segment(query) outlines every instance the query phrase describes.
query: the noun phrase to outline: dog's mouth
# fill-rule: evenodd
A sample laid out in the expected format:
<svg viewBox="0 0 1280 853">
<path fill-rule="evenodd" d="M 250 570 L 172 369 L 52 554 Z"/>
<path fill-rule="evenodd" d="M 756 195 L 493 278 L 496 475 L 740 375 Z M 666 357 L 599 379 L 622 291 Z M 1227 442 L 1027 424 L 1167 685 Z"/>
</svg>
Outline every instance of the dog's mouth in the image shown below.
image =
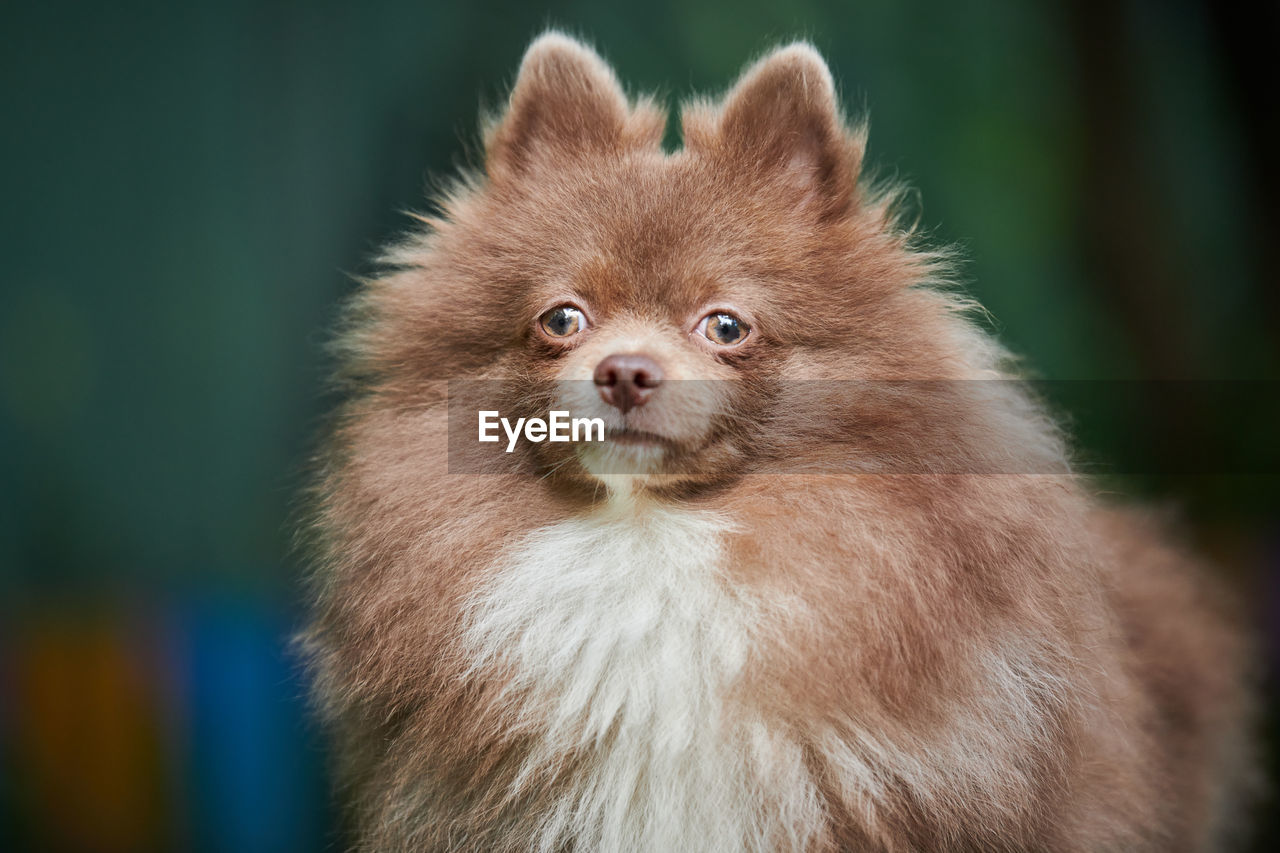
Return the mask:
<svg viewBox="0 0 1280 853">
<path fill-rule="evenodd" d="M 611 429 L 606 432 L 606 440 L 622 445 L 640 447 L 650 447 L 667 448 L 673 444 L 673 440 L 667 437 L 656 433 L 631 428 Z"/>
<path fill-rule="evenodd" d="M 679 456 L 677 441 L 663 434 L 627 427 L 606 429 L 605 441 L 579 444 L 578 452 L 580 460 L 588 472 L 597 477 L 607 477 L 613 475 L 651 475 L 659 473 Z"/>
</svg>

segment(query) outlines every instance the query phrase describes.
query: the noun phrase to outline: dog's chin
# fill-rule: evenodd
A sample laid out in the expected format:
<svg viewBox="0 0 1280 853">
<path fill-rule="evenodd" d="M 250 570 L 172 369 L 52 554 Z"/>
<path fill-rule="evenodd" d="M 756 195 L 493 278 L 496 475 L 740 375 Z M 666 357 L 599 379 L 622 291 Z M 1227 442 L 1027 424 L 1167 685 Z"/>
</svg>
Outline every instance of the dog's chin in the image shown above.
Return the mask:
<svg viewBox="0 0 1280 853">
<path fill-rule="evenodd" d="M 574 442 L 571 452 L 577 463 L 563 468 L 563 474 L 574 480 L 584 476 L 587 483 L 607 486 L 611 492 L 660 491 L 689 487 L 719 477 L 726 468 L 714 463 L 723 462 L 723 442 L 715 439 L 710 413 L 691 406 L 650 406 L 624 414 L 612 409 L 601 410 L 575 401 L 563 400 L 560 404 L 577 417 L 599 417 L 604 423 L 603 439 Z"/>
<path fill-rule="evenodd" d="M 623 429 L 607 431 L 604 442 L 592 442 L 579 445 L 577 452 L 580 463 L 587 473 L 600 480 L 608 482 L 610 478 L 625 477 L 650 477 L 664 473 L 678 453 L 674 441 L 657 434 L 638 430 Z"/>
<path fill-rule="evenodd" d="M 624 432 L 606 433 L 605 441 L 578 444 L 573 450 L 578 462 L 578 473 L 585 476 L 589 482 L 605 486 L 611 495 L 624 496 L 644 493 L 676 495 L 723 483 L 744 471 L 742 455 L 732 444 L 721 441 L 680 442 L 653 434 L 628 430 Z"/>
</svg>

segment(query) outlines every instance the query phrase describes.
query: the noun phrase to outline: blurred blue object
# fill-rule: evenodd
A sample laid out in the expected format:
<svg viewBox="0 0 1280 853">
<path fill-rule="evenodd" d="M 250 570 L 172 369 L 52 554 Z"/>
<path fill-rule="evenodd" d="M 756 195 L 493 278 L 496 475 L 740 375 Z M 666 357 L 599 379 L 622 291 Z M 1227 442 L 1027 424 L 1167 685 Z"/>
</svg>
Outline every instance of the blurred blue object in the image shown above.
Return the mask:
<svg viewBox="0 0 1280 853">
<path fill-rule="evenodd" d="M 187 781 L 190 850 L 206 853 L 280 853 L 323 850 L 327 832 L 326 805 L 321 752 L 307 722 L 305 692 L 297 664 L 286 648 L 293 621 L 288 614 L 257 602 L 225 599 L 189 602 L 176 620 L 177 642 L 184 651 L 186 704 L 189 709 Z"/>
</svg>

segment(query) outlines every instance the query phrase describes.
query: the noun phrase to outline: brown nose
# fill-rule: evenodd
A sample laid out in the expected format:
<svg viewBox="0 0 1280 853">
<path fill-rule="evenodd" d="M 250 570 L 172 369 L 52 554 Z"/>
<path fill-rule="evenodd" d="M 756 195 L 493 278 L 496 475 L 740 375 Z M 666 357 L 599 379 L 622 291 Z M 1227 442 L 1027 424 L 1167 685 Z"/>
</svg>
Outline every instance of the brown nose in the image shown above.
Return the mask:
<svg viewBox="0 0 1280 853">
<path fill-rule="evenodd" d="M 653 359 L 643 354 L 614 354 L 603 359 L 595 369 L 593 378 L 603 399 L 624 413 L 633 408 L 644 405 L 652 395 L 653 391 L 664 380 L 660 365 Z"/>
</svg>

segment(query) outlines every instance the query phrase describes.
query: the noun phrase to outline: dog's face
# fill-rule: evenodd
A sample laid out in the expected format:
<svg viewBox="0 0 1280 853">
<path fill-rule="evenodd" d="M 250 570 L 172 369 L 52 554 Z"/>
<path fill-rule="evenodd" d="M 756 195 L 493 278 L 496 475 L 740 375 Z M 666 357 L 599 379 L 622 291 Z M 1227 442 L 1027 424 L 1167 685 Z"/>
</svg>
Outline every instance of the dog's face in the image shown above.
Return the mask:
<svg viewBox="0 0 1280 853">
<path fill-rule="evenodd" d="M 605 421 L 607 441 L 532 446 L 542 468 L 589 480 L 636 473 L 659 485 L 724 480 L 758 468 L 767 456 L 795 458 L 823 427 L 812 416 L 831 417 L 831 402 L 798 393 L 796 381 L 902 374 L 901 347 L 921 352 L 926 331 L 892 330 L 892 301 L 923 275 L 922 258 L 906 250 L 885 201 L 856 186 L 863 141 L 841 121 L 830 74 L 817 53 L 800 45 L 776 52 L 750 69 L 720 105 L 695 103 L 682 113 L 683 149 L 671 155 L 661 151 L 664 116 L 647 100 L 629 104 L 612 72 L 596 55 L 574 41 L 552 35 L 536 41 L 525 57 L 508 109 L 490 129 L 486 141 L 487 183 L 445 202 L 448 217 L 431 243 L 431 279 L 420 312 L 436 324 L 410 333 L 431 353 L 432 369 L 501 384 L 498 410 L 519 417 L 545 416 L 551 408 Z"/>
<path fill-rule="evenodd" d="M 524 335 L 506 357 L 512 376 L 523 377 L 527 389 L 554 408 L 605 421 L 608 440 L 563 448 L 547 445 L 539 448 L 551 465 L 570 452 L 590 475 L 645 474 L 700 478 L 718 468 L 722 474 L 743 469 L 749 449 L 756 446 L 788 347 L 804 321 L 781 289 L 766 282 L 777 274 L 764 269 L 759 249 L 777 239 L 768 229 L 741 216 L 726 188 L 716 186 L 716 173 L 694 154 L 671 158 L 650 150 L 603 163 L 562 163 L 522 184 L 516 197 L 495 202 L 511 204 L 511 218 L 528 221 L 523 205 L 548 205 L 542 233 L 533 238 L 551 254 L 545 271 L 527 281 L 515 310 Z M 565 182 L 544 191 L 539 179 Z"/>
</svg>

